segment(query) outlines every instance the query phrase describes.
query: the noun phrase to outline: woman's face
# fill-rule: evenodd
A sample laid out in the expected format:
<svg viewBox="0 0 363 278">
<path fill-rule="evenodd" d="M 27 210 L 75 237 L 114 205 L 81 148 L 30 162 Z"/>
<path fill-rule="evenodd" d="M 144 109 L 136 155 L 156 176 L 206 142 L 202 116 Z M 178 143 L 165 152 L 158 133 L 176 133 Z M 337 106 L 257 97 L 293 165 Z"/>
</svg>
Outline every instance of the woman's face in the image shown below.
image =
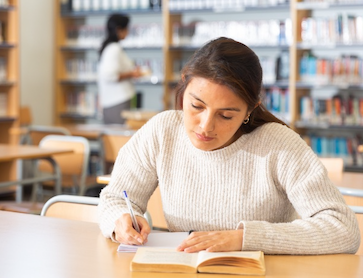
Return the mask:
<svg viewBox="0 0 363 278">
<path fill-rule="evenodd" d="M 128 28 L 122 28 L 124 29 L 118 28 L 117 31 L 117 35 L 119 40 L 121 40 L 125 39 L 128 34 Z"/>
<path fill-rule="evenodd" d="M 188 136 L 195 147 L 205 151 L 211 151 L 225 147 L 237 140 L 240 136 L 239 128 L 248 115 L 248 108 L 246 103 L 241 99 L 231 90 L 226 86 L 214 83 L 204 78 L 195 77 L 189 83 L 184 93 L 183 103 L 184 119 L 184 123 Z"/>
</svg>

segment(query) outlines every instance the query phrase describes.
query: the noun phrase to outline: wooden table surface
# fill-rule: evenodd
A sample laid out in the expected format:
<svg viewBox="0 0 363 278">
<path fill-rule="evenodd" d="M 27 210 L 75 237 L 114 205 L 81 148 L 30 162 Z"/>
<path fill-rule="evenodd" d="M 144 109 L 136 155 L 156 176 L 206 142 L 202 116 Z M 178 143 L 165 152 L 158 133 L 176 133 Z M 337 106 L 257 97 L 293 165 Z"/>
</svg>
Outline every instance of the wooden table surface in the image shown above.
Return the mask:
<svg viewBox="0 0 363 278">
<path fill-rule="evenodd" d="M 49 149 L 41 148 L 37 146 L 27 145 L 16 145 L 0 144 L 0 162 L 6 162 L 18 159 L 34 159 L 53 156 L 51 155 L 70 153 L 74 151 L 70 149 Z"/>
<path fill-rule="evenodd" d="M 129 265 L 134 253 L 117 253 L 117 244 L 103 237 L 97 224 L 93 223 L 32 215 L 0 211 L 0 276 L 5 278 L 18 278 L 22 277 L 33 278 L 83 278 L 98 277 L 107 278 L 152 277 L 156 278 L 191 277 L 231 278 L 231 275 L 217 275 L 197 274 L 193 275 L 162 273 L 144 273 L 130 272 Z M 284 278 L 305 277 L 303 278 L 326 277 L 332 278 L 337 277 L 351 278 L 363 278 L 363 256 L 343 254 L 335 255 L 311 256 L 273 256 L 265 255 L 266 267 L 266 277 Z"/>
<path fill-rule="evenodd" d="M 101 124 L 70 124 L 68 125 L 63 125 L 63 127 L 67 128 L 71 133 L 74 136 L 82 136 L 90 140 L 96 140 L 98 139 L 102 132 L 108 131 L 131 132 L 136 132 L 125 125 L 117 124 L 107 124 L 109 125 Z"/>
</svg>

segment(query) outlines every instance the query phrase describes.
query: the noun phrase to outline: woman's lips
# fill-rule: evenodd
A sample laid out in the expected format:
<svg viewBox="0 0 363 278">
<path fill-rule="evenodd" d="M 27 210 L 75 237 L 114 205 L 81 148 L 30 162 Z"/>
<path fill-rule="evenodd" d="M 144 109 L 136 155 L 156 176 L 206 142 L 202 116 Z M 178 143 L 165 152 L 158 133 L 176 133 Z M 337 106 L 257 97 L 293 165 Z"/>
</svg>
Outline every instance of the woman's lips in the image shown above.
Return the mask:
<svg viewBox="0 0 363 278">
<path fill-rule="evenodd" d="M 210 141 L 214 139 L 213 137 L 208 137 L 204 136 L 201 134 L 195 133 L 198 139 L 202 141 Z"/>
</svg>

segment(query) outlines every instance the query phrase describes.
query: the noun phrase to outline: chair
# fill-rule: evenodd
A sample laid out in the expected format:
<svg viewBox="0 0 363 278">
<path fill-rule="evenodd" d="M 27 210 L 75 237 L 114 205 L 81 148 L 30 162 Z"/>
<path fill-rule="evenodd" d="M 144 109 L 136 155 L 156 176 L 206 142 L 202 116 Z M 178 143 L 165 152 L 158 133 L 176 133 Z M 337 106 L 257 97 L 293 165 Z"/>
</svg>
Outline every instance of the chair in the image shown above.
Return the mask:
<svg viewBox="0 0 363 278">
<path fill-rule="evenodd" d="M 101 133 L 99 138 L 100 144 L 100 155 L 103 162 L 103 172 L 104 174 L 112 172 L 111 171 L 114 163 L 117 157 L 119 151 L 121 147 L 125 145 L 135 132 L 131 130 L 106 130 Z"/>
<path fill-rule="evenodd" d="M 99 198 L 95 197 L 80 196 L 68 195 L 58 195 L 49 199 L 44 205 L 41 212 L 41 216 L 60 218 L 67 219 L 83 221 L 98 223 L 98 219 L 97 206 L 99 202 Z M 148 222 L 150 227 L 152 228 L 152 220 L 150 214 L 147 212 L 145 212 L 144 216 Z"/>
<path fill-rule="evenodd" d="M 84 195 L 86 188 L 86 180 L 88 168 L 90 152 L 90 148 L 88 140 L 86 138 L 78 136 L 51 135 L 47 135 L 40 141 L 39 146 L 43 148 L 54 148 L 71 149 L 74 151 L 69 154 L 65 154 L 54 156 L 54 159 L 59 166 L 62 174 L 62 187 L 70 187 L 80 195 Z M 46 173 L 50 171 L 49 163 L 40 161 L 39 166 L 39 171 Z M 36 190 L 34 190 L 32 199 L 35 199 Z"/>
<path fill-rule="evenodd" d="M 98 223 L 97 212 L 97 206 L 99 202 L 99 198 L 95 197 L 80 196 L 70 195 L 58 195 L 51 198 L 45 203 L 43 207 L 40 215 L 43 216 L 68 219 L 74 220 L 78 220 Z"/>
<path fill-rule="evenodd" d="M 31 125 L 27 127 L 26 135 L 25 133 L 21 139 L 20 144 L 40 145 L 39 144 L 41 140 L 41 139 L 48 135 L 65 135 L 70 136 L 71 134 L 69 130 L 63 127 L 55 126 L 32 125 Z"/>
<path fill-rule="evenodd" d="M 328 172 L 328 177 L 334 182 L 340 181 L 341 180 L 343 176 L 344 166 L 344 162 L 342 158 L 319 158 L 323 165 L 324 165 Z"/>
<path fill-rule="evenodd" d="M 19 110 L 19 122 L 20 126 L 30 126 L 32 122 L 32 117 L 31 110 L 29 106 L 21 106 Z"/>
</svg>

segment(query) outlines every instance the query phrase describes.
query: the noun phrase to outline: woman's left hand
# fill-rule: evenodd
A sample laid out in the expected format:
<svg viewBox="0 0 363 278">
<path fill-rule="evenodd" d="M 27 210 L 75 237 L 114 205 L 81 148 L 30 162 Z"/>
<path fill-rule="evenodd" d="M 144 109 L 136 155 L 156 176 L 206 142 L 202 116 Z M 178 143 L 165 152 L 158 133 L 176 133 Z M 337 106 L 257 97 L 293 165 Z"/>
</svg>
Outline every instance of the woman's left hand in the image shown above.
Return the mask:
<svg viewBox="0 0 363 278">
<path fill-rule="evenodd" d="M 190 253 L 205 250 L 209 252 L 239 251 L 243 250 L 242 249 L 243 235 L 243 229 L 237 230 L 220 231 L 202 232 L 193 232 L 177 247 L 177 251 L 182 251 Z"/>
</svg>

